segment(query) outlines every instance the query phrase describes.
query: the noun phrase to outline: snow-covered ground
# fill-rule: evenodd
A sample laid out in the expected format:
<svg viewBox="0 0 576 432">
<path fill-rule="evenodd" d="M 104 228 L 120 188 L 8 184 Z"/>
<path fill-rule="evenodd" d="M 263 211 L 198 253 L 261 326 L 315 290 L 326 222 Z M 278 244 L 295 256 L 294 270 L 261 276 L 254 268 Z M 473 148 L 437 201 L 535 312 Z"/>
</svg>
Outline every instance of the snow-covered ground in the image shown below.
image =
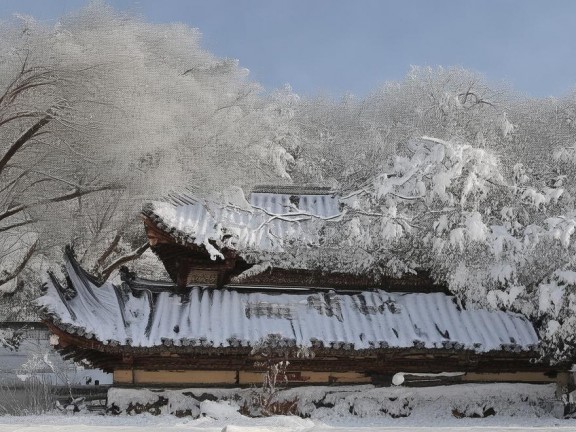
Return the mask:
<svg viewBox="0 0 576 432">
<path fill-rule="evenodd" d="M 330 432 L 348 431 L 359 432 L 373 432 L 377 431 L 396 432 L 422 431 L 428 432 L 455 431 L 477 432 L 516 431 L 550 432 L 555 431 L 576 431 L 576 420 L 541 419 L 537 421 L 519 418 L 477 419 L 459 419 L 447 420 L 440 423 L 427 422 L 425 418 L 413 419 L 396 419 L 368 418 L 339 421 L 302 419 L 294 416 L 277 416 L 257 419 L 244 417 L 237 414 L 218 419 L 207 417 L 194 420 L 182 419 L 171 416 L 156 416 L 146 415 L 111 417 L 113 416 L 80 415 L 70 416 L 54 415 L 19 417 L 0 417 L 0 432 L 82 432 L 91 431 L 114 432 L 128 432 L 132 431 L 153 432 L 164 431 L 175 432 L 184 431 L 221 432 L 255 432 L 260 431 L 283 432 L 291 431 Z"/>
<path fill-rule="evenodd" d="M 171 431 L 224 431 L 228 432 L 287 431 L 335 432 L 344 431 L 368 432 L 383 431 L 465 431 L 492 432 L 505 430 L 514 431 L 576 431 L 576 419 L 559 419 L 554 416 L 554 385 L 502 384 L 466 384 L 418 388 L 403 387 L 345 386 L 303 387 L 280 390 L 273 398 L 278 401 L 297 401 L 297 412 L 310 418 L 295 416 L 276 416 L 253 418 L 240 414 L 249 393 L 259 389 L 183 389 L 179 390 L 113 389 L 108 393 L 108 403 L 115 406 L 118 412 L 136 412 L 128 408 L 134 404 L 147 405 L 163 400 L 165 404 L 159 405 L 162 415 L 140 414 L 99 415 L 82 411 L 76 414 L 56 413 L 34 416 L 0 416 L 0 432 L 51 432 L 62 431 L 79 432 L 92 431 L 115 432 L 141 431 L 146 432 Z M 166 413 L 183 412 L 187 409 L 195 416 L 178 417 Z M 471 416 L 486 415 L 482 419 Z"/>
</svg>

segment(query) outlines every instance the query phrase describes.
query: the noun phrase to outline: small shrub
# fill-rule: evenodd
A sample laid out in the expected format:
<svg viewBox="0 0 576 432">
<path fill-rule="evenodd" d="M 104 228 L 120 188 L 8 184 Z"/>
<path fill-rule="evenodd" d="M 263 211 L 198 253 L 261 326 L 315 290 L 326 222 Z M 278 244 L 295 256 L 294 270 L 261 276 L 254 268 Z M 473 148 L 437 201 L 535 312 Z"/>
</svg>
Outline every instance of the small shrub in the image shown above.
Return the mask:
<svg viewBox="0 0 576 432">
<path fill-rule="evenodd" d="M 70 382 L 66 373 L 55 366 L 48 357 L 48 353 L 33 353 L 16 373 L 17 381 L 0 385 L 0 414 L 23 415 L 43 414 L 58 408 L 66 412 L 78 412 L 84 403 L 73 396 Z M 63 388 L 56 383 L 63 383 L 67 394 L 69 403 L 62 405 L 57 401 L 61 396 L 58 391 Z"/>
<path fill-rule="evenodd" d="M 461 410 L 457 408 L 452 409 L 452 413 L 453 417 L 461 419 L 462 418 L 484 418 L 496 415 L 496 411 L 492 407 L 480 406 L 474 406 L 472 407 L 466 407 L 465 409 Z"/>
</svg>

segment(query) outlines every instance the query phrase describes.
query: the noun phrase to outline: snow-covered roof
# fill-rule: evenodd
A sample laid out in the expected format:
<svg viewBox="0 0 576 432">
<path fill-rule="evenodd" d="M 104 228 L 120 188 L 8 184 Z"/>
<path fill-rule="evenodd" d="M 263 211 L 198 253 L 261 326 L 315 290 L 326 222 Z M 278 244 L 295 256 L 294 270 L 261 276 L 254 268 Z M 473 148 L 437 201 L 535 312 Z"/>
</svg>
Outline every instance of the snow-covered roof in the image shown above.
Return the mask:
<svg viewBox="0 0 576 432">
<path fill-rule="evenodd" d="M 166 290 L 166 285 L 143 282 L 120 286 L 107 282 L 99 287 L 74 260 L 69 260 L 66 267 L 75 294 L 52 278 L 47 282 L 45 295 L 37 300 L 52 321 L 65 331 L 103 342 L 138 347 L 150 347 L 162 345 L 230 347 L 253 346 L 272 336 L 290 345 L 346 349 L 405 348 L 414 347 L 425 348 L 466 349 L 482 352 L 497 350 L 521 351 L 533 349 L 539 341 L 531 323 L 521 315 L 499 311 L 465 310 L 453 297 L 440 293 L 390 293 L 380 290 L 357 292 L 320 291 L 307 289 L 291 291 L 234 286 L 217 289 L 201 286 L 189 287 L 183 296 Z"/>
<path fill-rule="evenodd" d="M 219 242 L 234 249 L 244 249 L 273 251 L 281 249 L 283 242 L 291 239 L 306 240 L 307 236 L 316 234 L 309 227 L 312 223 L 337 218 L 340 214 L 338 197 L 325 190 L 302 190 L 306 193 L 287 193 L 286 188 L 277 190 L 281 193 L 271 192 L 251 192 L 248 203 L 243 197 L 236 196 L 222 204 L 201 200 L 185 195 L 176 196 L 169 202 L 151 202 L 144 212 L 162 229 L 171 233 L 179 240 L 206 246 L 211 254 L 215 252 L 211 250 L 208 240 Z"/>
</svg>

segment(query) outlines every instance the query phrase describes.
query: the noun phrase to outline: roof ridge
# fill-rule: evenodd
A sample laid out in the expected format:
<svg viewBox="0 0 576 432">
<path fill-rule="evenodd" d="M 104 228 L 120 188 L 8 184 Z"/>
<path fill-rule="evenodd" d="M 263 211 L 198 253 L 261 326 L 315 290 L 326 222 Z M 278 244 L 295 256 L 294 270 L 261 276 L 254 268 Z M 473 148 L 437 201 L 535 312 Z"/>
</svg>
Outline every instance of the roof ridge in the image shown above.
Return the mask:
<svg viewBox="0 0 576 432">
<path fill-rule="evenodd" d="M 250 193 L 290 194 L 291 195 L 335 195 L 333 188 L 327 186 L 313 185 L 265 185 L 256 185 L 251 189 Z"/>
</svg>

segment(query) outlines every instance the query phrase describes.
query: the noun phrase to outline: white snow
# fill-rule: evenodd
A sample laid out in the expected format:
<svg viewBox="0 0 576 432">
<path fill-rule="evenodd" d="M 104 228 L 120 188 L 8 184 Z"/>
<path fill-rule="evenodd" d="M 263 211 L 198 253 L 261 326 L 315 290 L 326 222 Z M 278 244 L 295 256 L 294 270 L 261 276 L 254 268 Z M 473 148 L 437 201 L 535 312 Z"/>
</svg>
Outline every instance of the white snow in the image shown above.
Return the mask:
<svg viewBox="0 0 576 432">
<path fill-rule="evenodd" d="M 390 293 L 381 290 L 361 292 L 353 295 L 333 292 L 301 293 L 296 291 L 288 293 L 260 292 L 261 289 L 239 291 L 235 288 L 214 290 L 208 287 L 191 287 L 187 303 L 177 295 L 167 292 L 158 293 L 155 300 L 146 295 L 137 296 L 127 291 L 123 302 L 117 294 L 121 289 L 108 281 L 98 288 L 88 279 L 78 265 L 70 261 L 66 267 L 77 294 L 73 299 L 65 299 L 54 281 L 48 281 L 46 294 L 37 301 L 61 321 L 60 325 L 71 325 L 66 331 L 78 332 L 88 338 L 94 337 L 104 343 L 111 341 L 145 347 L 161 345 L 164 339 L 172 340 L 175 345 L 197 345 L 204 339 L 213 347 L 244 346 L 251 346 L 273 335 L 298 346 L 309 347 L 320 341 L 325 346 L 341 347 L 345 345 L 355 349 L 378 348 L 382 345 L 392 347 L 412 347 L 416 341 L 428 348 L 443 348 L 447 342 L 480 352 L 500 350 L 502 344 L 516 343 L 521 349 L 528 350 L 538 343 L 538 338 L 530 322 L 520 315 L 495 311 L 461 309 L 450 296 L 440 293 Z"/>
<path fill-rule="evenodd" d="M 319 231 L 308 227 L 315 222 L 337 218 L 340 214 L 337 198 L 333 195 L 298 195 L 298 202 L 291 202 L 291 194 L 255 193 L 250 194 L 250 203 L 226 193 L 224 203 L 207 200 L 203 201 L 184 195 L 175 199 L 182 200 L 175 205 L 164 202 L 151 202 L 152 213 L 158 222 L 178 231 L 178 235 L 185 235 L 188 242 L 204 246 L 213 258 L 222 257 L 219 251 L 212 244 L 213 240 L 220 246 L 232 247 L 234 250 L 279 251 L 283 249 L 283 243 L 289 240 L 313 241 Z"/>
<path fill-rule="evenodd" d="M 310 409 L 311 418 L 304 419 L 296 416 L 274 416 L 262 418 L 249 418 L 237 413 L 238 406 L 229 401 L 217 402 L 204 401 L 200 405 L 201 416 L 196 419 L 166 415 L 154 416 L 147 414 L 134 415 L 102 416 L 84 414 L 70 415 L 59 414 L 19 417 L 0 417 L 0 432 L 57 432 L 64 431 L 77 432 L 96 431 L 117 432 L 140 431 L 144 432 L 171 431 L 242 431 L 246 432 L 265 431 L 283 431 L 338 432 L 342 431 L 371 432 L 381 431 L 394 432 L 420 431 L 424 432 L 457 431 L 467 432 L 526 431 L 542 432 L 571 431 L 576 430 L 576 421 L 555 419 L 550 411 L 554 397 L 554 385 L 504 384 L 463 385 L 423 388 L 373 388 L 369 386 L 319 387 L 296 388 L 282 391 L 278 397 L 285 399 L 298 398 L 301 409 Z M 458 417 L 454 416 L 480 414 L 488 407 L 494 408 L 496 415 L 484 418 Z M 191 389 L 193 393 L 198 395 L 204 392 L 229 393 L 234 390 L 214 389 Z M 409 417 L 393 418 L 389 414 L 400 414 L 410 411 Z M 313 404 L 335 404 L 332 408 L 317 407 Z M 135 390 L 128 390 L 134 396 Z"/>
<path fill-rule="evenodd" d="M 404 383 L 406 375 L 422 377 L 427 377 L 431 378 L 438 377 L 455 377 L 465 375 L 465 373 L 457 372 L 452 372 L 430 373 L 410 373 L 398 372 L 393 376 L 392 380 L 392 384 L 396 386 L 400 386 Z"/>
<path fill-rule="evenodd" d="M 528 431 L 539 432 L 549 432 L 574 431 L 573 426 L 558 426 L 554 425 L 539 427 L 519 427 L 514 423 L 510 426 L 501 425 L 489 427 L 470 425 L 433 427 L 420 426 L 414 427 L 398 426 L 381 426 L 373 425 L 359 426 L 355 423 L 344 426 L 334 426 L 312 422 L 303 426 L 297 425 L 285 418 L 273 418 L 264 425 L 258 425 L 262 422 L 253 422 L 258 426 L 248 425 L 228 425 L 223 427 L 215 426 L 210 422 L 197 421 L 189 423 L 185 422 L 163 423 L 159 425 L 140 424 L 133 422 L 124 423 L 120 426 L 101 426 L 97 424 L 70 424 L 61 425 L 45 424 L 41 422 L 29 424 L 12 424 L 6 425 L 0 424 L 0 432 L 86 432 L 90 431 L 123 432 L 139 431 L 144 432 L 156 432 L 160 429 L 172 432 L 198 431 L 223 432 L 294 432 L 298 431 L 323 432 L 338 432 L 342 431 L 357 432 L 407 432 L 411 431 L 434 432 L 498 432 L 508 430 L 518 432 Z"/>
</svg>

